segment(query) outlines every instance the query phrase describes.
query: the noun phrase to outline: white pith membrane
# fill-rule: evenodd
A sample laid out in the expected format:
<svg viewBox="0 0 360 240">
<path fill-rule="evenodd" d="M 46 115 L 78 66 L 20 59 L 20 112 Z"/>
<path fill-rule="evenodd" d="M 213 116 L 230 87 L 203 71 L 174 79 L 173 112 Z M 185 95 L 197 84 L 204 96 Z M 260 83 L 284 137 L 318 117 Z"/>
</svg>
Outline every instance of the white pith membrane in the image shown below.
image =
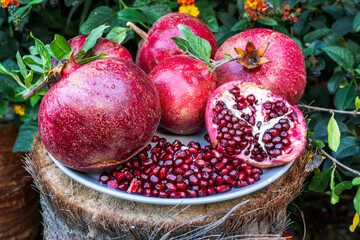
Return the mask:
<svg viewBox="0 0 360 240">
<path fill-rule="evenodd" d="M 265 167 L 270 166 L 275 166 L 295 159 L 301 151 L 294 150 L 305 147 L 305 131 L 303 127 L 301 127 L 301 123 L 305 123 L 302 114 L 297 108 L 291 105 L 281 97 L 273 94 L 270 91 L 250 85 L 245 85 L 233 85 L 233 88 L 223 91 L 212 104 L 214 109 L 220 101 L 224 102 L 226 106 L 231 112 L 233 117 L 235 117 L 246 122 L 247 126 L 251 126 L 252 130 L 251 134 L 254 138 L 254 141 L 249 144 L 239 153 L 229 153 L 220 143 L 219 139 L 217 137 L 222 127 L 216 124 L 211 119 L 212 128 L 216 130 L 211 137 L 212 141 L 221 149 L 229 155 L 236 155 L 236 158 L 240 158 L 256 166 Z M 289 136 L 285 137 L 291 142 L 288 146 L 283 145 L 285 149 L 279 149 L 281 153 L 275 156 L 270 156 L 268 151 L 265 146 L 263 138 L 267 131 L 273 128 L 282 119 L 287 119 L 290 126 L 289 130 L 282 130 L 279 132 L 287 132 Z M 288 110 L 287 112 L 266 122 L 263 120 L 266 113 L 264 106 L 266 102 L 274 103 L 278 101 L 282 102 Z M 240 96 L 246 97 L 253 94 L 255 98 L 255 102 L 252 106 L 256 109 L 254 114 L 248 106 L 241 110 L 233 109 L 233 106 L 238 103 L 235 101 L 235 97 L 230 91 L 234 88 L 240 89 Z M 253 154 L 251 153 L 255 146 L 254 142 L 258 142 L 260 146 L 260 151 L 264 150 L 267 156 L 260 161 L 250 158 Z M 254 116 L 256 124 L 252 125 L 244 119 L 243 114 L 247 115 L 248 114 Z M 285 117 L 294 114 L 298 117 L 291 122 L 291 117 Z M 260 130 L 257 126 L 257 122 L 261 122 Z M 255 134 L 259 134 L 258 140 L 255 139 Z M 246 150 L 250 152 L 250 154 L 245 154 Z M 243 94 L 246 89 L 246 95 Z M 276 137 L 273 135 L 272 139 Z M 244 135 L 240 138 L 243 139 Z"/>
</svg>

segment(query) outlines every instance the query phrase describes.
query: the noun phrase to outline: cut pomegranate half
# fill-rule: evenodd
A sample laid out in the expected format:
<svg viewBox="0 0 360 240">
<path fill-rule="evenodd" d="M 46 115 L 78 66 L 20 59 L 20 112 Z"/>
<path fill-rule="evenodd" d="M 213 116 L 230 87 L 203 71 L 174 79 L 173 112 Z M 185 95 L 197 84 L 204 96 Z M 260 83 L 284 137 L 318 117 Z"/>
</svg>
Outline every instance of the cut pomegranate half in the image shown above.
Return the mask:
<svg viewBox="0 0 360 240">
<path fill-rule="evenodd" d="M 290 104 L 282 97 L 258 86 L 252 83 L 246 83 L 239 81 L 234 81 L 225 84 L 216 89 L 209 98 L 206 111 L 206 122 L 211 142 L 219 151 L 231 156 L 249 163 L 253 166 L 262 168 L 278 166 L 296 159 L 304 149 L 306 142 L 306 124 L 302 113 L 297 107 Z"/>
</svg>

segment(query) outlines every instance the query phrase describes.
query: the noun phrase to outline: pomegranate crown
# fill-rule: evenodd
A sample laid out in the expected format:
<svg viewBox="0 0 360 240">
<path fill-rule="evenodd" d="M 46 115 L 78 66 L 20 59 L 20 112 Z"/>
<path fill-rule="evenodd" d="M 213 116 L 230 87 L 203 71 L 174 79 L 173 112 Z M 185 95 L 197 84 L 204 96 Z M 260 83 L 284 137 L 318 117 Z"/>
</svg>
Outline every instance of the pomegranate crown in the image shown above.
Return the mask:
<svg viewBox="0 0 360 240">
<path fill-rule="evenodd" d="M 241 58 L 238 59 L 237 62 L 249 69 L 253 69 L 263 64 L 270 63 L 271 61 L 263 56 L 267 49 L 269 45 L 269 42 L 265 44 L 262 45 L 256 49 L 255 46 L 252 41 L 249 40 L 246 45 L 245 51 L 239 48 L 234 48 L 236 52 Z"/>
</svg>

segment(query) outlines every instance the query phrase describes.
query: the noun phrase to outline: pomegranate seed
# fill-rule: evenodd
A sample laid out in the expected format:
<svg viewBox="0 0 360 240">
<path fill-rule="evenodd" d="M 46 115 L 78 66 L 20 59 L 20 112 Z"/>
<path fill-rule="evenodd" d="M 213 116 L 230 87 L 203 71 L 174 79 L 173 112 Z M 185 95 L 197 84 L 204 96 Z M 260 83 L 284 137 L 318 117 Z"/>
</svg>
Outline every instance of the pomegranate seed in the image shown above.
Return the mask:
<svg viewBox="0 0 360 240">
<path fill-rule="evenodd" d="M 238 183 L 237 184 L 239 188 L 248 186 L 249 185 L 248 182 L 244 181 L 238 181 Z"/>
<path fill-rule="evenodd" d="M 126 182 L 119 184 L 118 188 L 119 190 L 126 191 L 128 189 L 129 185 L 127 182 Z"/>
<path fill-rule="evenodd" d="M 194 190 L 189 189 L 185 191 L 187 192 L 186 193 L 187 197 L 191 197 L 192 198 L 197 197 L 197 192 Z"/>
<path fill-rule="evenodd" d="M 167 188 L 174 191 L 177 190 L 176 186 L 172 183 L 167 183 L 166 186 Z"/>
<path fill-rule="evenodd" d="M 253 184 L 255 181 L 253 177 L 249 177 L 249 175 L 246 179 L 246 180 L 248 183 L 249 184 Z"/>
<path fill-rule="evenodd" d="M 151 183 L 155 184 L 159 182 L 159 178 L 155 175 L 152 175 L 150 178 Z"/>
<path fill-rule="evenodd" d="M 214 179 L 217 185 L 221 185 L 224 181 L 223 177 L 222 176 L 218 176 Z"/>
<path fill-rule="evenodd" d="M 193 185 L 198 185 L 198 180 L 195 175 L 190 175 L 189 178 L 189 182 Z"/>
<path fill-rule="evenodd" d="M 214 195 L 216 192 L 214 187 L 210 187 L 208 188 L 207 189 L 207 194 L 210 195 Z"/>
<path fill-rule="evenodd" d="M 205 189 L 200 189 L 198 192 L 198 196 L 201 197 L 202 197 L 206 196 L 207 192 L 207 190 Z"/>
<path fill-rule="evenodd" d="M 99 178 L 99 181 L 103 184 L 109 183 L 107 182 L 111 180 L 110 174 L 107 172 L 105 172 L 101 174 Z"/>
<path fill-rule="evenodd" d="M 164 179 L 167 173 L 167 169 L 164 167 L 162 168 L 161 169 L 159 174 L 159 178 L 161 179 Z"/>
<path fill-rule="evenodd" d="M 167 193 L 163 191 L 160 191 L 159 193 L 159 197 L 162 198 L 167 198 Z"/>
<path fill-rule="evenodd" d="M 227 185 L 220 185 L 216 187 L 216 191 L 219 193 L 223 193 L 229 191 L 227 187 L 225 186 Z"/>
</svg>

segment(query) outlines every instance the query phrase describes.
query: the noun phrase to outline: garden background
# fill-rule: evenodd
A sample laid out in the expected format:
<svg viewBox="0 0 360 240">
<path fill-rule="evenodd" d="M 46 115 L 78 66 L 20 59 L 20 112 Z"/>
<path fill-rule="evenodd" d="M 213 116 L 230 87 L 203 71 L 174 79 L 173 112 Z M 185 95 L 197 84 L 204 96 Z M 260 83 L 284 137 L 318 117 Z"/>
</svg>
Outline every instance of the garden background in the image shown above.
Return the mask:
<svg viewBox="0 0 360 240">
<path fill-rule="evenodd" d="M 358 228 L 360 208 L 360 157 L 359 136 L 360 118 L 357 111 L 360 107 L 359 90 L 360 70 L 360 2 L 355 0 L 294 0 L 290 1 L 270 0 L 210 0 L 184 0 L 172 1 L 160 0 L 156 1 L 148 0 L 122 1 L 102 0 L 98 1 L 86 0 L 33 0 L 29 1 L 7 0 L 0 0 L 2 4 L 0 11 L 0 85 L 0 122 L 15 122 L 19 130 L 17 140 L 13 148 L 13 152 L 27 152 L 32 143 L 33 135 L 38 133 L 37 116 L 40 102 L 46 90 L 40 92 L 28 100 L 24 100 L 20 94 L 43 80 L 44 68 L 44 55 L 56 33 L 68 39 L 80 34 L 88 34 L 95 28 L 103 24 L 109 25 L 104 34 L 108 38 L 118 42 L 125 46 L 135 58 L 136 51 L 141 38 L 126 26 L 126 21 L 132 21 L 146 31 L 159 18 L 167 13 L 176 11 L 185 12 L 199 17 L 214 33 L 219 47 L 228 38 L 244 30 L 261 27 L 273 29 L 291 37 L 303 51 L 307 70 L 307 86 L 299 106 L 307 117 L 308 131 L 308 143 L 312 148 L 312 161 L 306 166 L 310 173 L 303 193 L 288 207 L 293 223 L 289 225 L 289 231 L 297 239 L 302 238 L 304 230 L 303 221 L 305 220 L 307 239 L 360 239 Z M 45 50 L 38 48 L 43 42 Z M 38 41 L 36 47 L 34 41 Z"/>
</svg>

